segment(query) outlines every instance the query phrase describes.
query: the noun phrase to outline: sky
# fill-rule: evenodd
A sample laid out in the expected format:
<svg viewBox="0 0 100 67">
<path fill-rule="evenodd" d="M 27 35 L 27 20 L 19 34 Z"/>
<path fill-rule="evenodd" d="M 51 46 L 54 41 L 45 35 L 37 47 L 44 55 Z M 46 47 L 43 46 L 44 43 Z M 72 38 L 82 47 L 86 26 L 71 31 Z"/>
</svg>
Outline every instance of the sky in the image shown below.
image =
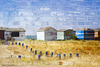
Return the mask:
<svg viewBox="0 0 100 67">
<path fill-rule="evenodd" d="M 52 27 L 58 30 L 61 29 L 68 29 L 85 28 L 100 28 L 100 0 L 0 0 L 0 27 L 4 27 L 17 28 L 24 28 L 26 31 L 26 35 L 36 35 L 37 30 L 42 27 Z"/>
</svg>

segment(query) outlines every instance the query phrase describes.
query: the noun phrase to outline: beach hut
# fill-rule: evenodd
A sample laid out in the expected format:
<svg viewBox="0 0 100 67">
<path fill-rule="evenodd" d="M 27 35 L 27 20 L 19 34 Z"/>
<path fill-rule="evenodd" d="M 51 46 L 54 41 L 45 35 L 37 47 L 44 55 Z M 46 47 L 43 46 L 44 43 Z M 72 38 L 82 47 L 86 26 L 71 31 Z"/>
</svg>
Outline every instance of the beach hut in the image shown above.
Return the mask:
<svg viewBox="0 0 100 67">
<path fill-rule="evenodd" d="M 100 28 L 96 29 L 94 29 L 94 36 L 95 40 L 100 40 Z"/>
<path fill-rule="evenodd" d="M 4 28 L 5 32 L 4 34 L 5 40 L 14 40 L 23 41 L 25 38 L 25 29 L 23 28 Z"/>
<path fill-rule="evenodd" d="M 71 29 L 66 29 L 68 30 L 64 29 L 62 30 L 58 30 L 57 33 L 57 40 L 69 40 L 73 38 L 72 36 L 75 35 L 75 31 Z"/>
<path fill-rule="evenodd" d="M 57 40 L 57 30 L 51 27 L 42 27 L 44 28 L 40 28 L 37 32 L 37 40 L 50 41 Z"/>
<path fill-rule="evenodd" d="M 5 31 L 3 27 L 0 27 L 0 39 L 2 40 L 6 39 L 4 37 L 4 33 Z"/>
<path fill-rule="evenodd" d="M 76 35 L 78 39 L 87 40 L 94 40 L 94 30 L 89 28 L 84 28 L 80 29 L 76 29 Z"/>
</svg>

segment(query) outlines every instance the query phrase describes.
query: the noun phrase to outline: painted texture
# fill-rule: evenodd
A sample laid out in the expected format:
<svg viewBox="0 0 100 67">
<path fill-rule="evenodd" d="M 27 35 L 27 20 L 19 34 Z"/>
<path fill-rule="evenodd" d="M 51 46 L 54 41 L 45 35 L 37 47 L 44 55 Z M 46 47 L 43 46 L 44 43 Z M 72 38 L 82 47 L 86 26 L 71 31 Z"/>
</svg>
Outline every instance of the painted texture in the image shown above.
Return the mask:
<svg viewBox="0 0 100 67">
<path fill-rule="evenodd" d="M 45 37 L 45 32 L 37 32 L 37 40 L 45 40 L 44 35 Z"/>
<path fill-rule="evenodd" d="M 51 29 L 46 30 L 45 33 L 45 40 L 49 41 L 56 40 L 57 40 L 57 31 L 53 29 L 49 28 Z"/>
<path fill-rule="evenodd" d="M 0 39 L 4 40 L 4 30 L 0 30 Z"/>
<path fill-rule="evenodd" d="M 17 37 L 13 37 L 11 36 L 12 32 L 5 32 L 5 40 L 7 40 L 8 38 L 8 40 L 12 39 L 16 40 L 21 41 L 25 40 L 25 32 L 19 32 L 19 36 Z"/>
<path fill-rule="evenodd" d="M 77 32 L 76 30 L 76 35 L 78 39 L 84 39 L 84 31 L 82 30 L 78 30 Z"/>
<path fill-rule="evenodd" d="M 100 40 L 100 31 L 95 31 L 95 36 L 94 34 L 95 40 Z"/>
<path fill-rule="evenodd" d="M 72 36 L 75 35 L 75 31 L 71 30 L 67 30 L 69 31 L 65 31 L 64 34 L 65 32 L 64 37 L 65 40 L 69 40 L 72 39 Z"/>
<path fill-rule="evenodd" d="M 64 32 L 57 32 L 57 39 L 60 40 L 64 40 Z"/>
<path fill-rule="evenodd" d="M 40 32 L 38 30 L 37 35 L 37 40 L 49 41 L 56 40 L 57 40 L 57 31 L 51 28 L 50 29 Z"/>
<path fill-rule="evenodd" d="M 25 40 L 25 32 L 19 32 L 19 37 L 12 37 L 16 40 L 22 41 Z"/>
<path fill-rule="evenodd" d="M 94 40 L 94 30 L 85 30 L 84 33 L 84 39 L 87 40 Z"/>
<path fill-rule="evenodd" d="M 71 28 L 71 29 L 87 27 L 90 28 L 99 28 L 100 26 L 100 0 L 0 0 L 0 26 L 7 27 L 17 27 L 21 28 L 19 27 L 25 28 L 26 32 L 26 35 L 36 35 L 36 30 L 41 27 L 51 26 L 56 28 L 57 29 L 66 29 Z"/>
<path fill-rule="evenodd" d="M 75 33 L 73 30 L 66 30 L 68 31 L 58 32 L 57 33 L 57 39 L 60 40 L 67 40 L 72 39 L 72 36 L 76 34 Z"/>
<path fill-rule="evenodd" d="M 94 40 L 94 30 L 77 30 L 76 33 L 76 35 L 78 39 L 89 40 Z"/>
</svg>

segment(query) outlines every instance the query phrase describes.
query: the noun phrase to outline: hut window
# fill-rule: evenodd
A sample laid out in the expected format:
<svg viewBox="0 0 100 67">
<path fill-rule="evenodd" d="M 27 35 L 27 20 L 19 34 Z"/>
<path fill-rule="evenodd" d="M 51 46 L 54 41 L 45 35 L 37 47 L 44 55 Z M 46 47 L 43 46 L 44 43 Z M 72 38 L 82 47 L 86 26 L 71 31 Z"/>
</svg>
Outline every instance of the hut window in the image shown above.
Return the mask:
<svg viewBox="0 0 100 67">
<path fill-rule="evenodd" d="M 51 35 L 57 35 L 57 33 L 53 32 L 51 32 Z"/>
<path fill-rule="evenodd" d="M 11 37 L 19 37 L 19 32 L 12 32 L 11 35 Z"/>
</svg>

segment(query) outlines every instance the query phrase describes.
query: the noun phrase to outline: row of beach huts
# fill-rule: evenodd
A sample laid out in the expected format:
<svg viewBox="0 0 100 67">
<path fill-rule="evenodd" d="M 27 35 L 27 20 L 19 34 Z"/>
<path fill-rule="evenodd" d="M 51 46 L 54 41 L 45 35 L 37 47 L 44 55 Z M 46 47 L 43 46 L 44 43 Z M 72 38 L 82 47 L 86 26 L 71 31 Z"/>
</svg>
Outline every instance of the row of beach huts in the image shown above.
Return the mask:
<svg viewBox="0 0 100 67">
<path fill-rule="evenodd" d="M 73 39 L 73 35 L 75 35 L 78 39 L 87 40 L 100 40 L 100 29 L 92 29 L 88 28 L 76 29 L 75 30 L 71 29 L 67 29 L 57 30 L 51 27 L 43 27 L 45 28 L 40 28 L 37 32 L 37 40 L 51 41 L 54 40 L 68 40 Z"/>
<path fill-rule="evenodd" d="M 37 30 L 37 40 L 49 41 L 62 40 L 68 40 L 73 39 L 74 34 L 78 39 L 87 40 L 100 40 L 100 28 L 96 29 L 85 28 L 79 29 L 74 29 L 76 30 L 71 29 L 67 29 L 57 30 L 52 27 L 43 27 Z M 25 38 L 25 32 L 26 32 L 24 28 L 8 28 L 0 27 L 0 39 L 3 40 L 16 40 L 23 41 Z"/>
</svg>

